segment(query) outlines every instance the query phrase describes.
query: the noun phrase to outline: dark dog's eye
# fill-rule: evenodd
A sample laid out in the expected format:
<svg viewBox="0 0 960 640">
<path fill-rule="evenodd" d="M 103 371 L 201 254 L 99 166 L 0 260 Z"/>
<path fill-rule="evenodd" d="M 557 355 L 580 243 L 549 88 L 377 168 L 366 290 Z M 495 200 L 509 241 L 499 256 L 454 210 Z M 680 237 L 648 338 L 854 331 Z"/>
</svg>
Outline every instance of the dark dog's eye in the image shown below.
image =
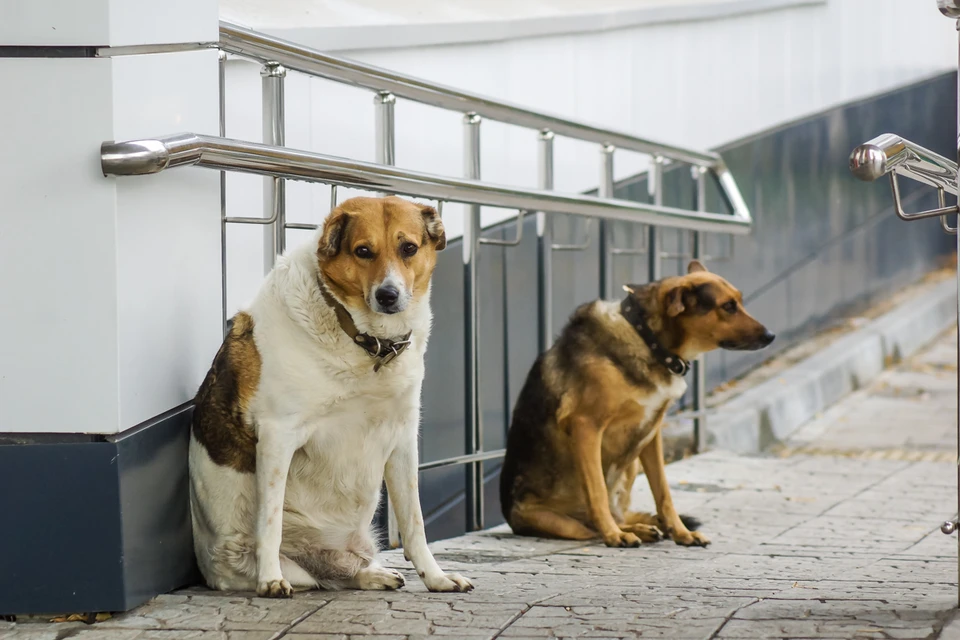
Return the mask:
<svg viewBox="0 0 960 640">
<path fill-rule="evenodd" d="M 737 312 L 738 306 L 736 300 L 732 300 L 722 305 L 722 309 L 729 314 L 733 314 Z"/>
<path fill-rule="evenodd" d="M 359 246 L 354 250 L 354 254 L 359 258 L 364 259 L 372 259 L 373 255 L 372 251 L 368 247 L 364 246 Z"/>
<path fill-rule="evenodd" d="M 419 247 L 415 243 L 406 242 L 401 245 L 401 251 L 404 257 L 411 257 L 417 253 Z"/>
</svg>

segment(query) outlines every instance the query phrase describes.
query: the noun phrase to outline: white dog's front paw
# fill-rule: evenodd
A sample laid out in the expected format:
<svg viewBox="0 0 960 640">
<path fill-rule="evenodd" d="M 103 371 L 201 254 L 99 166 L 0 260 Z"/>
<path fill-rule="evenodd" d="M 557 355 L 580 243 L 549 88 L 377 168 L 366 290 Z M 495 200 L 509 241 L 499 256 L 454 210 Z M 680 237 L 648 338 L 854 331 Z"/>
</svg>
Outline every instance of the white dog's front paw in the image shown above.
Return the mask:
<svg viewBox="0 0 960 640">
<path fill-rule="evenodd" d="M 257 594 L 262 597 L 271 597 L 273 598 L 288 597 L 292 596 L 293 590 L 290 584 L 287 580 L 281 578 L 277 580 L 271 580 L 259 581 L 257 589 Z"/>
<path fill-rule="evenodd" d="M 474 587 L 470 581 L 457 573 L 441 573 L 431 576 L 424 576 L 423 581 L 428 590 L 434 592 L 470 592 Z"/>
<path fill-rule="evenodd" d="M 379 566 L 369 566 L 357 572 L 356 579 L 357 587 L 362 590 L 394 590 L 403 587 L 405 583 L 403 576 L 397 571 Z"/>
</svg>

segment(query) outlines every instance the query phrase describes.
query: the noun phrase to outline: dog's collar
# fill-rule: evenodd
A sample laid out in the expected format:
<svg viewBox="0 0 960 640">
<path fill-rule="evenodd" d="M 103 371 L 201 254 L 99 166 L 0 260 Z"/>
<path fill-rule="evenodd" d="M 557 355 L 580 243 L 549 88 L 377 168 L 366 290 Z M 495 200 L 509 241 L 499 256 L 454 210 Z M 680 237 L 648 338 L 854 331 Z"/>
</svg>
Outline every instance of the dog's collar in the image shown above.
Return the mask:
<svg viewBox="0 0 960 640">
<path fill-rule="evenodd" d="M 322 295 L 327 304 L 334 309 L 339 324 L 342 330 L 350 337 L 353 342 L 365 350 L 375 361 L 373 369 L 376 372 L 389 363 L 407 349 L 411 342 L 412 330 L 398 340 L 381 338 L 360 332 L 347 309 L 334 298 L 328 291 L 322 280 L 318 276 L 318 285 Z"/>
<path fill-rule="evenodd" d="M 690 366 L 687 361 L 666 349 L 659 341 L 649 326 L 646 320 L 646 315 L 641 305 L 628 296 L 622 302 L 620 306 L 621 313 L 642 338 L 650 350 L 655 359 L 672 373 L 679 376 L 684 376 L 689 372 Z"/>
</svg>

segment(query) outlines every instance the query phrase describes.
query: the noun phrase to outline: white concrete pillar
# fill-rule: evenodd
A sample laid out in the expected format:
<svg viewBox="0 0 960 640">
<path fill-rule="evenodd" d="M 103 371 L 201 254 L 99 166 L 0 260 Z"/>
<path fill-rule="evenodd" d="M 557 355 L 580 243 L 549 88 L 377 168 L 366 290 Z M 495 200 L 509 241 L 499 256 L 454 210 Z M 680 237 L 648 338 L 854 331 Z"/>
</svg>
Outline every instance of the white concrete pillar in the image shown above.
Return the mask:
<svg viewBox="0 0 960 640">
<path fill-rule="evenodd" d="M 100 142 L 188 131 L 217 135 L 219 128 L 216 50 L 95 57 L 95 48 L 217 41 L 218 0 L 171 0 L 159 3 L 142 0 L 33 0 L 4 3 L 0 27 L 0 45 L 20 45 L 14 56 L 0 58 L 0 256 L 0 433 L 119 433 L 191 400 L 220 341 L 219 177 L 217 172 L 187 169 L 141 178 L 105 178 L 99 169 Z"/>
</svg>

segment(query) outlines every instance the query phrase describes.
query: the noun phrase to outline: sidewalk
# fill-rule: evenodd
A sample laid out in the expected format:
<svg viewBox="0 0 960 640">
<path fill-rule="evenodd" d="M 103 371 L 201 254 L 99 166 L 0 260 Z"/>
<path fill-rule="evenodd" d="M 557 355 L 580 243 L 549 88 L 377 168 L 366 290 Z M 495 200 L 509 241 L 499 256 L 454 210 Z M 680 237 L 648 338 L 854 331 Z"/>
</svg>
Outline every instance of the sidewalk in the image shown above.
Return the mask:
<svg viewBox="0 0 960 640">
<path fill-rule="evenodd" d="M 679 510 L 699 517 L 714 543 L 707 549 L 679 547 L 668 542 L 628 549 L 514 537 L 503 528 L 433 544 L 440 565 L 468 576 L 477 587 L 471 594 L 428 594 L 399 552 L 383 553 L 388 564 L 404 571 L 408 586 L 398 592 L 311 592 L 281 602 L 195 589 L 160 597 L 137 610 L 91 626 L 80 623 L 0 623 L 0 638 L 14 640 L 272 639 L 409 638 L 437 635 L 466 639 L 481 638 L 935 638 L 957 604 L 957 539 L 939 532 L 939 525 L 957 511 L 956 426 L 956 337 L 954 330 L 898 369 L 885 372 L 867 389 L 853 394 L 796 433 L 781 451 L 757 458 L 712 451 L 667 467 Z M 635 505 L 652 508 L 645 481 L 636 483 Z"/>
</svg>

